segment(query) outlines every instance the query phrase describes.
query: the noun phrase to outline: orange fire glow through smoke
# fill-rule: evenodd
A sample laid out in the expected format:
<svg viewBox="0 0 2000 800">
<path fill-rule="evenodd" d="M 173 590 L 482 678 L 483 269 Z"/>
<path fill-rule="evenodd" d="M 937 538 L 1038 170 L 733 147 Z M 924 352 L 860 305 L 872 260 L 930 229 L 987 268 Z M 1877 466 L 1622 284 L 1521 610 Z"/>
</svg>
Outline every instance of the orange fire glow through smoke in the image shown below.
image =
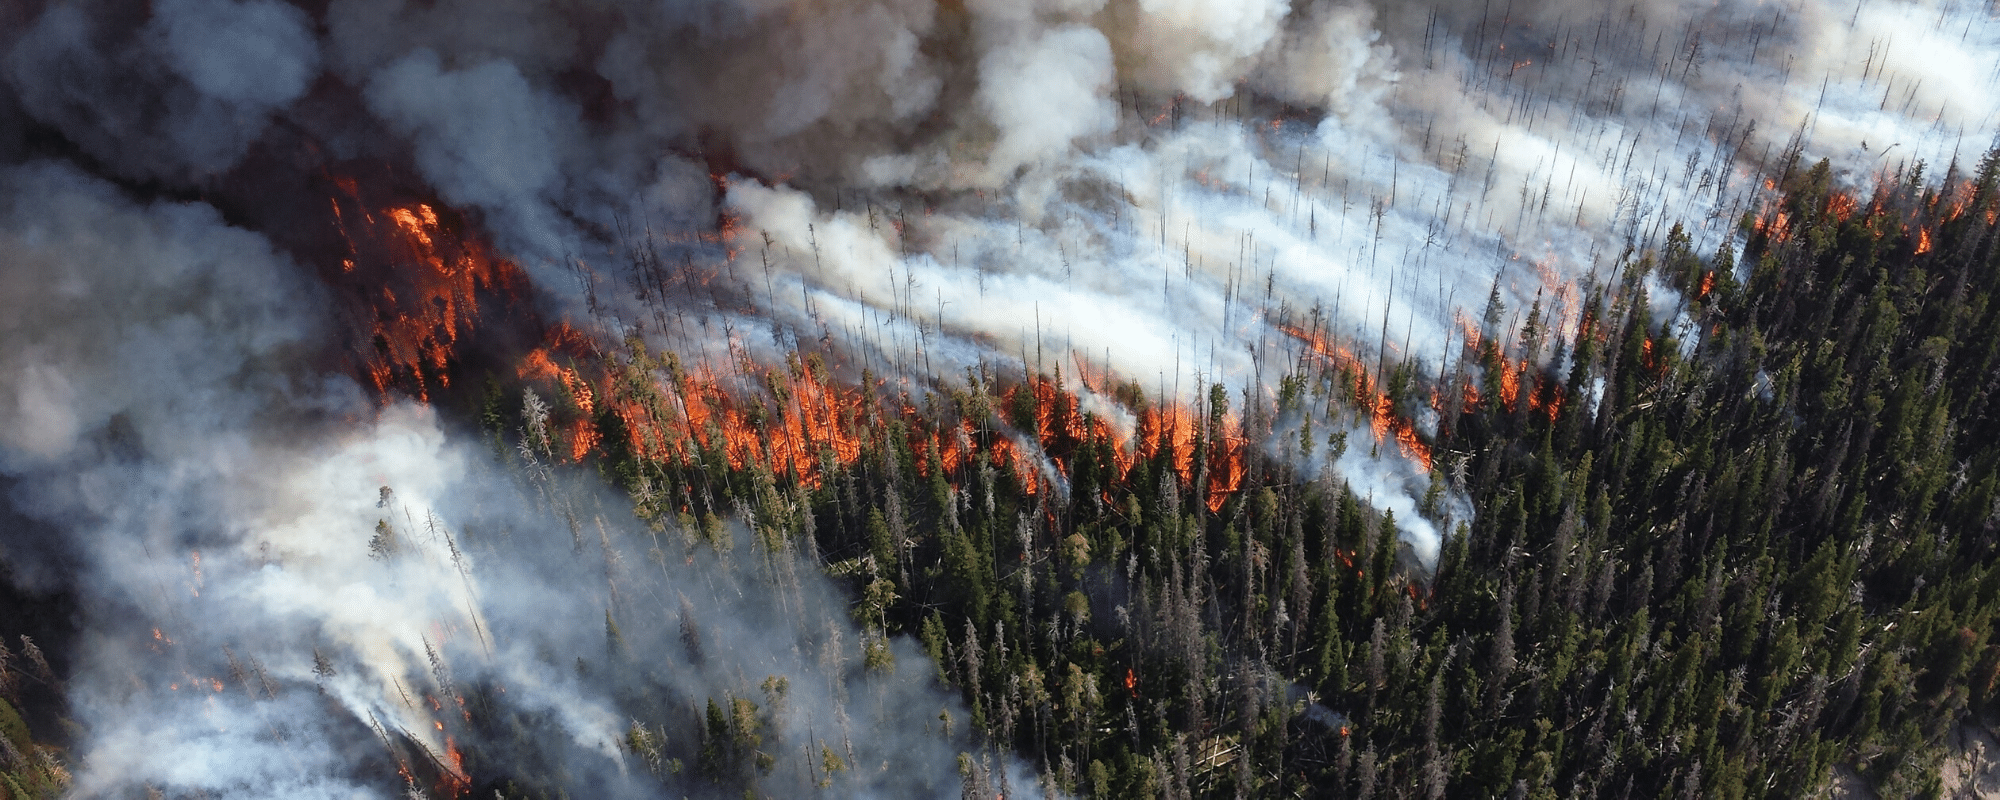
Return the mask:
<svg viewBox="0 0 2000 800">
<path fill-rule="evenodd" d="M 1427 472 L 1432 468 L 1433 458 L 1430 448 L 1418 435 L 1413 421 L 1397 413 L 1394 399 L 1374 386 L 1368 370 L 1352 352 L 1333 344 L 1322 334 L 1291 326 L 1280 326 L 1280 330 L 1306 344 L 1310 350 L 1335 368 L 1352 374 L 1354 378 L 1354 399 L 1369 415 L 1369 427 L 1378 445 L 1393 440 L 1401 453 Z M 1477 343 L 1477 330 L 1467 325 L 1468 343 Z M 1476 405 L 1477 392 L 1468 386 L 1468 400 Z"/>
<path fill-rule="evenodd" d="M 1240 430 L 1240 424 L 1235 416 L 1225 416 L 1215 447 L 1215 456 L 1208 476 L 1206 503 L 1211 512 L 1218 512 L 1230 496 L 1240 489 L 1245 474 L 1244 453 L 1247 443 Z"/>
<path fill-rule="evenodd" d="M 1175 405 L 1161 408 L 1148 408 L 1140 417 L 1139 454 L 1148 460 L 1159 456 L 1163 450 L 1170 453 L 1174 470 L 1184 483 L 1191 481 L 1193 473 L 1193 443 L 1195 432 L 1195 423 L 1192 411 L 1184 406 Z"/>
<path fill-rule="evenodd" d="M 364 373 L 382 397 L 394 386 L 426 402 L 432 389 L 449 387 L 453 348 L 478 322 L 482 293 L 521 298 L 525 293 L 526 277 L 516 265 L 494 256 L 478 238 L 458 235 L 459 223 L 425 202 L 402 202 L 371 209 L 358 180 L 336 177 L 337 193 L 331 198 L 332 222 L 347 250 L 339 261 L 343 281 L 355 281 L 364 309 L 360 326 L 369 342 L 361 346 Z"/>
<path fill-rule="evenodd" d="M 1033 406 L 1033 428 L 1018 439 L 989 427 L 990 419 L 964 419 L 938 427 L 908 402 L 885 403 L 875 386 L 843 386 L 820 364 L 766 370 L 733 347 L 727 361 L 674 367 L 641 355 L 626 363 L 604 358 L 588 336 L 561 323 L 545 328 L 541 344 L 514 364 L 514 377 L 547 401 L 543 456 L 566 464 L 620 452 L 643 460 L 688 464 L 720 457 L 731 469 L 763 469 L 804 486 L 819 486 L 829 471 L 858 462 L 865 450 L 885 445 L 884 420 L 902 420 L 921 475 L 939 469 L 956 479 L 980 457 L 1015 476 L 1028 494 L 1043 492 L 1051 466 L 1065 474 L 1087 461 L 1115 483 L 1142 458 L 1164 458 L 1186 490 L 1197 493 L 1208 508 L 1217 511 L 1246 481 L 1248 446 L 1239 417 L 1223 413 L 1211 424 L 1188 405 L 1172 401 L 1134 409 L 1134 431 L 1092 413 L 1062 379 L 1034 378 L 996 398 L 995 407 L 1010 407 L 1015 393 L 1027 392 Z M 449 387 L 458 347 L 485 316 L 528 294 L 525 272 L 492 252 L 451 209 L 418 200 L 386 201 L 353 178 L 334 177 L 330 221 L 347 249 L 334 269 L 362 286 L 359 334 L 369 340 L 360 359 L 367 379 L 385 399 L 394 390 L 428 403 L 436 390 Z M 1379 439 L 1392 438 L 1427 466 L 1429 453 L 1406 420 L 1395 419 L 1384 402 L 1371 415 Z M 1079 360 L 1073 373 L 1098 401 L 1119 383 L 1108 368 L 1090 369 Z M 733 254 L 749 246 L 741 224 L 730 217 L 713 237 Z M 1365 377 L 1356 391 L 1376 394 Z"/>
</svg>

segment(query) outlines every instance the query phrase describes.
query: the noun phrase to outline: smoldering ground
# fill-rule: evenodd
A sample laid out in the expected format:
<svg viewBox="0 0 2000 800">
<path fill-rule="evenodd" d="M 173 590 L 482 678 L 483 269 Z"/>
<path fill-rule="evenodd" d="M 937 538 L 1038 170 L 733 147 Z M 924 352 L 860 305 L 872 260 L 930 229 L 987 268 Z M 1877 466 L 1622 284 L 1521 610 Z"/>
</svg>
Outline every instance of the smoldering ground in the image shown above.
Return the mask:
<svg viewBox="0 0 2000 800">
<path fill-rule="evenodd" d="M 708 700 L 747 699 L 787 747 L 772 768 L 800 786 L 825 779 L 822 746 L 858 781 L 887 793 L 956 786 L 957 716 L 907 651 L 892 676 L 854 667 L 864 639 L 808 564 L 742 529 L 689 546 L 678 521 L 652 533 L 589 488 L 552 470 L 499 476 L 432 411 L 368 397 L 341 370 L 325 253 L 303 230 L 327 201 L 305 177 L 364 160 L 421 183 L 533 276 L 540 310 L 609 343 L 636 334 L 658 348 L 778 355 L 801 342 L 836 339 L 919 393 L 974 366 L 1092 365 L 1186 400 L 1221 381 L 1258 403 L 1305 347 L 1291 329 L 1310 318 L 1370 364 L 1420 363 L 1424 375 L 1460 370 L 1471 337 L 1510 335 L 1532 307 L 1571 331 L 1590 292 L 1680 220 L 1707 251 L 1731 239 L 1783 163 L 1825 156 L 1853 184 L 1985 150 L 2000 29 L 1977 3 L 1922 3 L 1393 5 L 1188 2 L 589 3 L 213 0 L 145 4 L 98 1 L 0 8 L 0 153 L 7 157 L 0 456 L 14 509 L 44 522 L 34 542 L 8 542 L 15 576 L 85 598 L 68 695 L 79 723 L 78 787 L 91 794 L 141 784 L 214 794 L 386 792 L 399 758 L 435 779 L 460 749 L 564 765 L 575 784 L 614 792 L 641 785 L 654 765 L 632 754 L 633 725 L 662 732 L 662 753 L 697 753 Z M 1424 491 L 1424 474 L 1392 448 L 1304 454 L 1401 510 Z M 719 285 L 702 294 L 639 298 L 626 265 L 649 246 Z M 1441 531 L 1401 513 L 1417 551 L 1435 553 Z M 657 324 L 657 304 L 679 305 L 701 324 Z M 460 699 L 507 707 L 498 715 L 445 713 Z M 1319 428 L 1368 435 L 1355 418 L 1326 414 Z M 477 725 L 517 719 L 532 741 Z M 765 677 L 785 678 L 783 699 L 763 696 Z M 1679 299 L 1655 285 L 1661 319 Z M 1508 358 L 1560 364 L 1551 350 Z"/>
</svg>

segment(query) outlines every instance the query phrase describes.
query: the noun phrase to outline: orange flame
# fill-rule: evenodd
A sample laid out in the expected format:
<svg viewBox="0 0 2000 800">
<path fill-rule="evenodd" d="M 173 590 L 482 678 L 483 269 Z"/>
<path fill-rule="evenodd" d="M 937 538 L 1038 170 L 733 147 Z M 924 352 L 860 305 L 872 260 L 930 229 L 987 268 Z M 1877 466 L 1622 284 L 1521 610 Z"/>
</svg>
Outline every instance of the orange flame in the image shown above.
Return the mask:
<svg viewBox="0 0 2000 800">
<path fill-rule="evenodd" d="M 1020 481 L 1024 492 L 1030 495 L 1038 494 L 1040 487 L 1040 475 L 1036 465 L 1032 463 L 1028 454 L 1007 437 L 1001 436 L 994 438 L 991 451 L 991 459 L 995 466 L 1011 469 L 1013 473 Z"/>
<path fill-rule="evenodd" d="M 1464 347 L 1467 352 L 1476 352 L 1482 339 L 1481 329 L 1473 320 L 1462 311 L 1454 313 L 1455 322 L 1459 325 L 1464 341 Z"/>
<path fill-rule="evenodd" d="M 1150 408 L 1140 416 L 1139 451 L 1141 456 L 1150 459 L 1158 456 L 1164 450 L 1171 455 L 1173 468 L 1184 485 L 1193 479 L 1193 444 L 1195 424 L 1191 409 L 1178 405 Z"/>
<path fill-rule="evenodd" d="M 1218 433 L 1208 479 L 1206 503 L 1211 513 L 1218 512 L 1230 496 L 1240 489 L 1245 474 L 1244 451 L 1247 443 L 1240 431 L 1240 426 L 1234 415 L 1225 415 L 1222 428 Z"/>
<path fill-rule="evenodd" d="M 331 200 L 332 222 L 347 250 L 340 258 L 336 284 L 355 287 L 359 333 L 367 341 L 356 343 L 368 381 L 383 396 L 394 386 L 426 402 L 432 387 L 449 387 L 453 347 L 478 323 L 482 296 L 520 297 L 525 294 L 526 275 L 512 263 L 494 256 L 478 238 L 461 234 L 462 221 L 442 215 L 432 204 L 418 201 L 393 202 L 373 209 L 357 179 L 333 178 L 338 191 Z"/>
<path fill-rule="evenodd" d="M 1543 411 L 1552 423 L 1557 419 L 1565 399 L 1561 385 L 1551 380 L 1537 379 L 1535 389 L 1530 393 L 1529 402 L 1530 410 Z"/>
<path fill-rule="evenodd" d="M 1353 375 L 1353 397 L 1357 405 L 1367 411 L 1371 431 L 1378 445 L 1393 439 L 1401 453 L 1427 472 L 1432 468 L 1433 458 L 1431 451 L 1418 434 L 1413 421 L 1397 413 L 1394 398 L 1374 386 L 1368 370 L 1352 352 L 1333 344 L 1320 332 L 1306 330 L 1295 326 L 1281 325 L 1280 330 L 1306 344 L 1311 352 L 1328 362 L 1331 366 Z M 1465 328 L 1469 345 L 1477 342 L 1477 331 L 1461 315 L 1460 322 Z M 1476 405 L 1478 401 L 1477 391 L 1468 387 L 1468 404 Z"/>
<path fill-rule="evenodd" d="M 1784 210 L 1777 210 L 1769 217 L 1758 225 L 1758 230 L 1768 236 L 1772 241 L 1783 242 L 1789 240 L 1789 215 Z"/>
<path fill-rule="evenodd" d="M 446 763 L 442 765 L 447 771 L 440 779 L 439 789 L 448 796 L 456 797 L 469 790 L 471 781 L 464 768 L 464 758 L 453 737 L 447 735 L 445 743 Z"/>
<path fill-rule="evenodd" d="M 1128 435 L 1108 420 L 1082 413 L 1080 399 L 1060 382 L 1038 377 L 1009 391 L 1031 393 L 1035 420 L 1026 440 L 992 434 L 985 420 L 964 420 L 937 430 L 906 401 L 890 410 L 874 396 L 878 387 L 838 388 L 819 366 L 761 373 L 750 360 L 676 371 L 670 381 L 653 362 L 617 363 L 602 359 L 584 336 L 559 324 L 515 366 L 516 377 L 551 399 L 546 455 L 558 461 L 581 462 L 613 445 L 642 459 L 685 462 L 718 455 L 733 469 L 761 468 L 813 487 L 831 470 L 857 461 L 885 418 L 903 417 L 923 475 L 936 468 L 955 474 L 981 454 L 1014 474 L 1028 493 L 1041 492 L 1046 463 L 1063 472 L 1090 457 L 1122 478 L 1139 458 L 1166 455 L 1182 486 L 1201 492 L 1208 507 L 1217 509 L 1244 484 L 1247 445 L 1236 417 L 1222 415 L 1203 466 L 1193 462 L 1202 422 L 1189 407 L 1170 402 L 1138 412 L 1138 430 Z M 451 210 L 422 201 L 370 201 L 359 180 L 335 177 L 330 222 L 347 249 L 336 267 L 346 282 L 366 285 L 361 312 L 365 374 L 380 394 L 396 387 L 427 403 L 435 389 L 450 386 L 456 346 L 480 322 L 483 301 L 524 296 L 527 278 L 515 265 L 494 256 Z M 733 254 L 745 247 L 743 227 L 731 217 L 714 237 Z M 1101 394 L 1116 383 L 1108 370 L 1077 369 L 1086 390 Z M 1408 447 L 1422 447 L 1412 432 L 1392 425 L 1387 429 Z M 1207 467 L 1206 485 L 1196 487 L 1197 466 Z M 620 431 L 618 443 L 605 441 L 612 425 Z M 702 280 L 690 269 L 683 280 Z"/>
<path fill-rule="evenodd" d="M 1500 366 L 1501 380 L 1501 395 L 1500 400 L 1504 408 L 1510 412 L 1515 409 L 1519 392 L 1519 384 L 1526 367 L 1525 363 L 1517 367 L 1508 364 L 1503 360 Z"/>
<path fill-rule="evenodd" d="M 546 348 L 538 348 L 529 354 L 517 371 L 522 379 L 536 379 L 553 384 L 561 390 L 561 395 L 576 407 L 578 418 L 566 429 L 567 450 L 569 461 L 581 461 L 600 444 L 602 437 L 591 419 L 596 410 L 596 393 L 589 382 L 582 377 L 577 370 L 555 364 L 551 359 Z"/>
</svg>

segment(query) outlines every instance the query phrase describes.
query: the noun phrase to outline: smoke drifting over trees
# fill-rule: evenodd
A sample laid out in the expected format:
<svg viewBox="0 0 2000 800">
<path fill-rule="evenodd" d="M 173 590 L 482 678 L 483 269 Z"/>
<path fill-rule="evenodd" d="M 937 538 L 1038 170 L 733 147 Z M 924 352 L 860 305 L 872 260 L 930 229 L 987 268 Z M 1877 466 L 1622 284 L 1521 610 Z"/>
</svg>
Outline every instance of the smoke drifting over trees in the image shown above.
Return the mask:
<svg viewBox="0 0 2000 800">
<path fill-rule="evenodd" d="M 66 643 L 55 663 L 0 659 L 0 697 L 37 685 L 31 721 L 74 720 L 63 765 L 6 729 L 0 767 L 83 795 L 320 796 L 450 795 L 504 775 L 503 795 L 646 796 L 659 791 L 922 795 L 1146 787 L 1172 794 L 1257 784 L 1254 754 L 1288 750 L 1255 721 L 1293 707 L 1338 737 L 1339 778 L 1365 795 L 1382 775 L 1437 793 L 1452 780 L 1443 715 L 1505 715 L 1541 676 L 1555 608 L 1598 622 L 1706 580 L 1690 600 L 1717 620 L 1762 586 L 1680 540 L 1642 574 L 1599 552 L 1608 518 L 1577 482 L 1573 504 L 1505 496 L 1501 441 L 1578 458 L 1624 423 L 1644 368 L 1701 355 L 1709 291 L 1774 294 L 1803 269 L 1711 258 L 1783 238 L 1885 181 L 1916 209 L 1925 164 L 1962 182 L 1994 131 L 2000 26 L 1983 5 L 1947 2 L 1389 4 L 1093 0 L 811 2 L 30 0 L 0 7 L 0 460 L 4 581 Z M 1522 546 L 1474 524 L 1493 511 L 1549 528 L 1553 565 L 1435 601 L 1503 632 L 1476 642 L 1414 639 L 1433 611 L 1416 587 L 1475 556 L 1513 567 Z M 1788 725 L 1896 676 L 1874 656 L 1849 679 L 1826 666 L 1797 685 L 1740 672 L 1725 693 L 1809 698 Z M 1377 721 L 1382 707 L 1422 720 L 1420 740 L 1349 741 L 1344 712 Z M 1114 629 L 1186 686 L 1161 687 L 1090 647 Z M 1802 337 L 1776 307 L 1716 311 L 1745 332 Z M 1872 423 L 1809 452 L 1830 473 L 1871 447 Z M 1474 698 L 1436 677 L 1452 670 L 1493 677 Z M 1786 395 L 1786 377 L 1752 371 L 1747 392 Z M 1102 729 L 1152 748 L 1120 763 Z M 1826 483 L 1824 520 L 1842 519 L 1842 484 Z M 1605 646 L 1670 648 L 1636 629 Z M 1585 727 L 1592 758 L 1620 733 Z M 1703 786 L 1701 761 L 1669 778 Z"/>
</svg>

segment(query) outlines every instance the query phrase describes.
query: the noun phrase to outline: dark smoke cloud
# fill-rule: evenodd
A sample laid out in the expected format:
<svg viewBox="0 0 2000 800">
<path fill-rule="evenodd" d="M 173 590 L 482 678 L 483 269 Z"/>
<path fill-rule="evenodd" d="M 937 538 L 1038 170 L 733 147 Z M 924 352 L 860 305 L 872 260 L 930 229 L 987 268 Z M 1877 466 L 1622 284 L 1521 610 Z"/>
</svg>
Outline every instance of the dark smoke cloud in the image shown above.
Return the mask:
<svg viewBox="0 0 2000 800">
<path fill-rule="evenodd" d="M 108 4 L 85 3 L 53 5 L 22 33 L 7 55 L 6 71 L 26 110 L 42 123 L 54 126 L 90 155 L 133 177 L 180 179 L 222 172 L 235 163 L 264 129 L 272 113 L 302 96 L 318 71 L 318 44 L 306 15 L 297 8 L 272 0 L 167 0 L 152 4 L 151 18 Z"/>
<path fill-rule="evenodd" d="M 484 209 L 491 213 L 490 228 L 503 237 L 499 243 L 516 252 L 555 255 L 564 251 L 557 223 L 548 217 L 564 180 L 565 151 L 579 138 L 575 109 L 562 99 L 534 89 L 510 61 L 492 60 L 453 69 L 444 66 L 435 52 L 420 48 L 371 73 L 364 92 L 370 110 L 385 120 L 392 131 L 414 143 L 416 165 L 445 200 L 457 206 Z"/>
</svg>

